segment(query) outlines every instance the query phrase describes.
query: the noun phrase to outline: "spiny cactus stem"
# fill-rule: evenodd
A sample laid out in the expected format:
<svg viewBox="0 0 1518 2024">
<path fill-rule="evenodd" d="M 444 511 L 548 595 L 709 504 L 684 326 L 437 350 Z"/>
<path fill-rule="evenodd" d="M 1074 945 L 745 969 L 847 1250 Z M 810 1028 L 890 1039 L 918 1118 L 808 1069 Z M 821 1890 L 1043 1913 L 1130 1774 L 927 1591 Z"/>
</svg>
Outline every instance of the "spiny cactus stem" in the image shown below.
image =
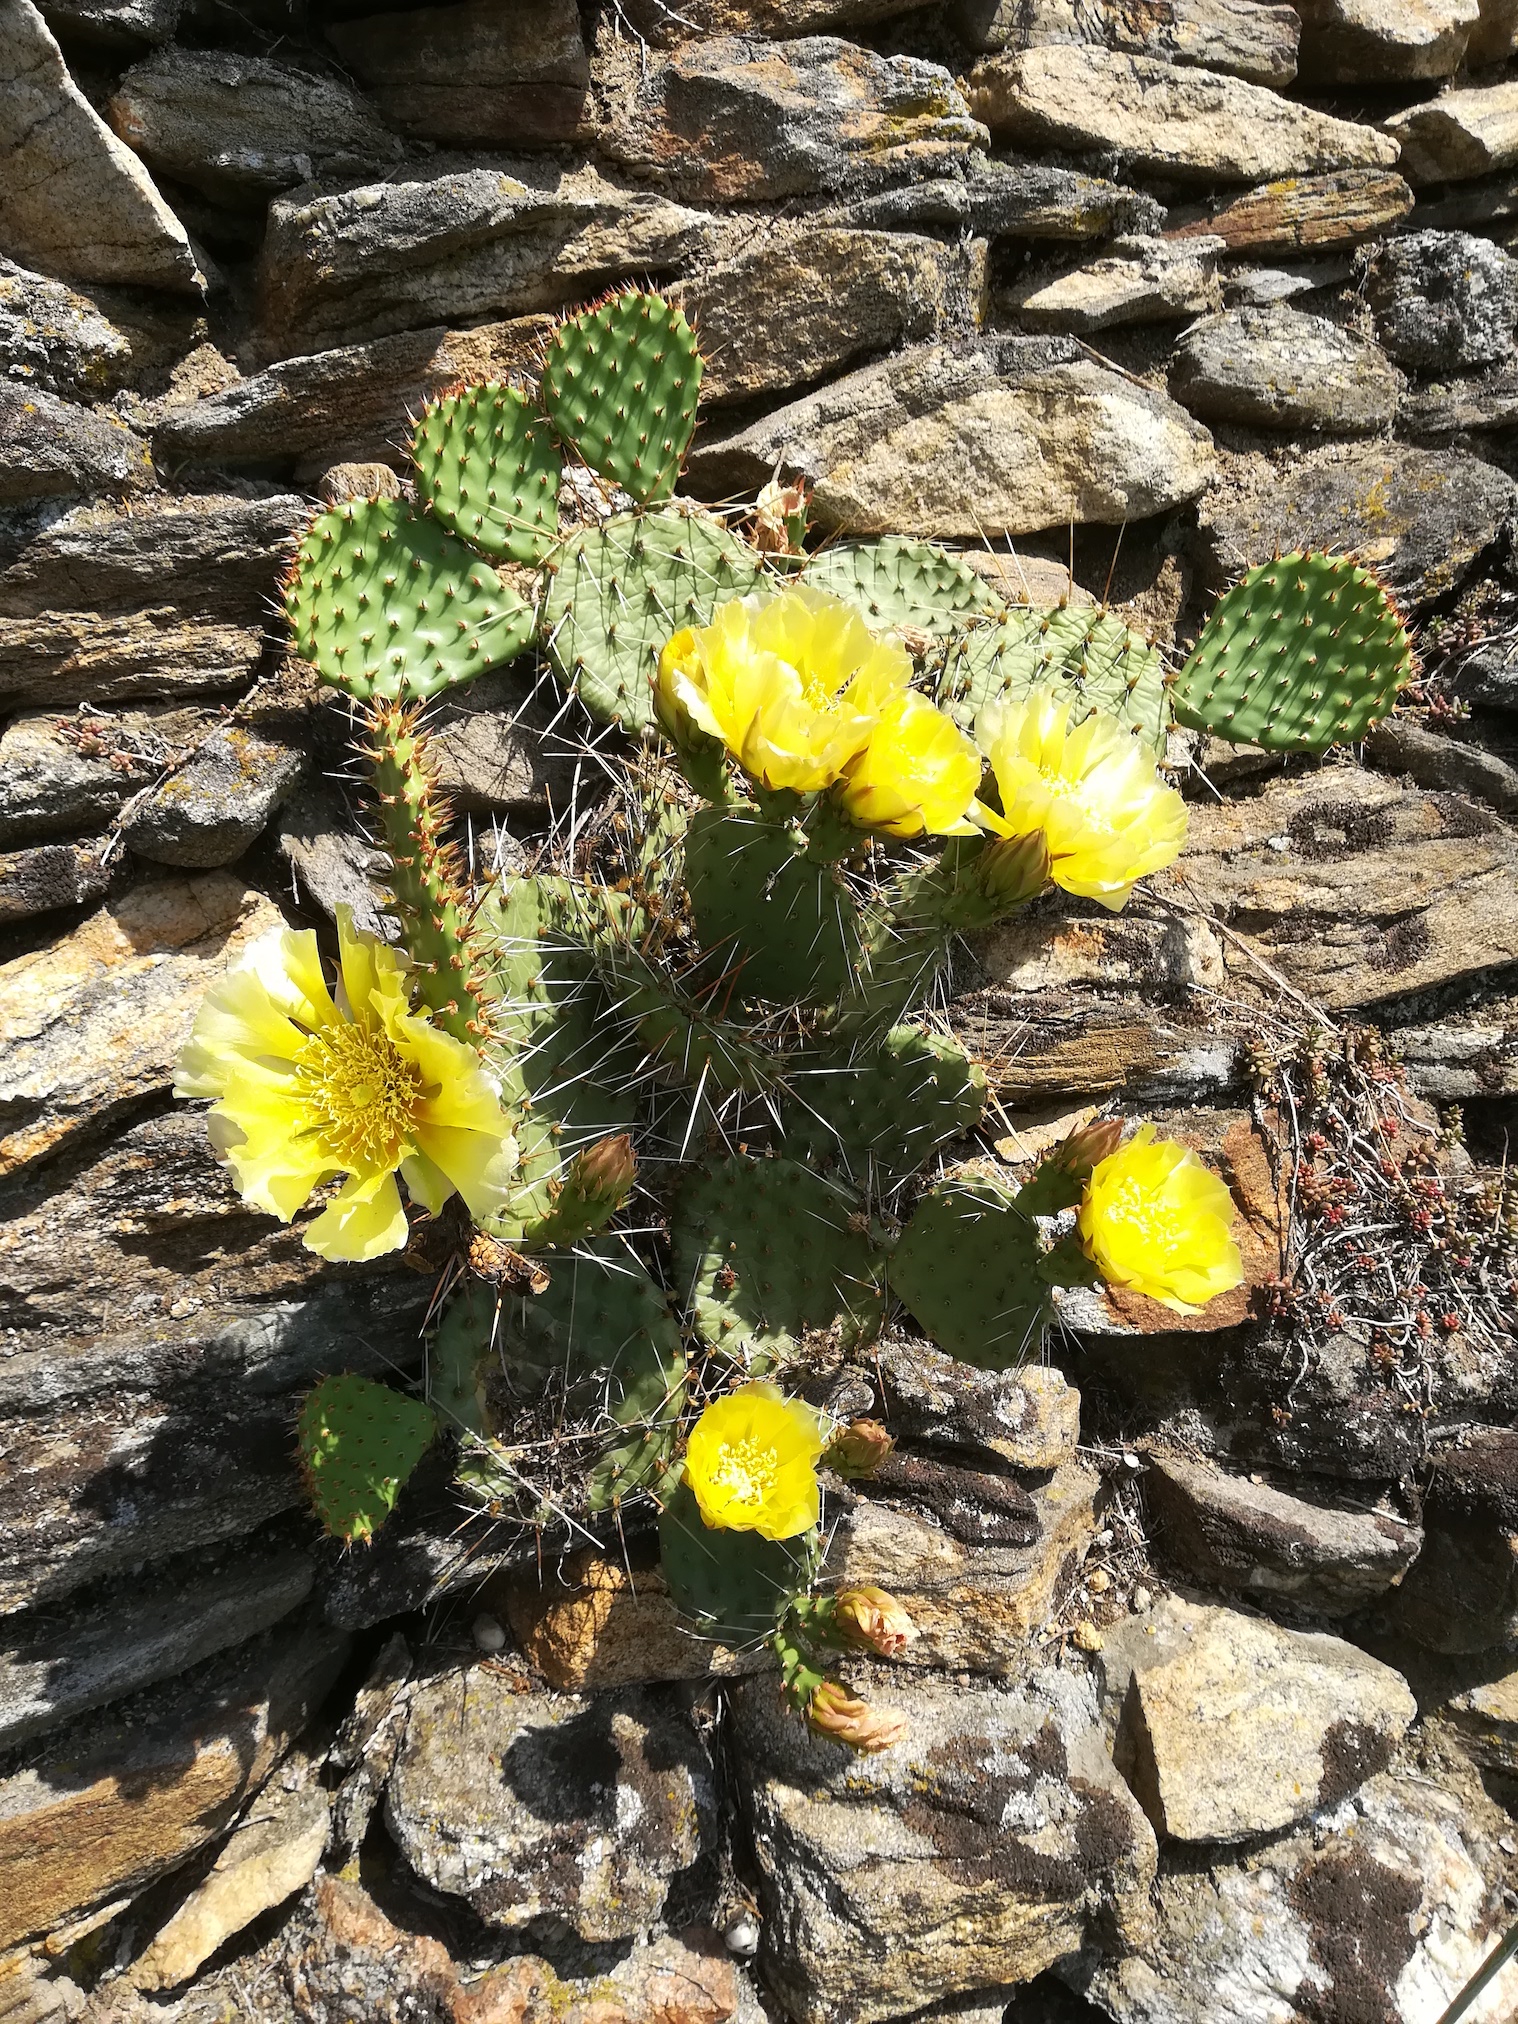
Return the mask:
<svg viewBox="0 0 1518 2024">
<path fill-rule="evenodd" d="M 386 849 L 391 861 L 395 909 L 401 921 L 422 998 L 445 1030 L 468 1045 L 478 1045 L 488 1031 L 474 979 L 476 964 L 469 936 L 469 906 L 456 853 L 436 842 L 445 822 L 415 710 L 389 702 L 375 704 L 368 715 L 369 742 L 362 748 L 372 767 Z"/>
</svg>

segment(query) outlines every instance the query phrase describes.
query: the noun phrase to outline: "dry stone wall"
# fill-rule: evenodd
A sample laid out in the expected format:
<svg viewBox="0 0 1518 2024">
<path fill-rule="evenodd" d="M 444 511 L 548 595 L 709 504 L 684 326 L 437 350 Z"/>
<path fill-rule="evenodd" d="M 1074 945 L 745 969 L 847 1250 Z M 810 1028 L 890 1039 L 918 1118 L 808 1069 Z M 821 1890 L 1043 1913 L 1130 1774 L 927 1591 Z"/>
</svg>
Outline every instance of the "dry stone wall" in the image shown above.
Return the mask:
<svg viewBox="0 0 1518 2024">
<path fill-rule="evenodd" d="M 1334 1199 L 1329 1147 L 1283 1191 L 1264 1151 L 1283 1114 L 1254 1057 L 1370 1027 L 1403 1064 L 1389 1079 L 1345 1069 L 1343 1105 L 1382 1100 L 1450 1198 L 1490 1203 L 1518 1103 L 1518 6 L 1502 0 L 483 0 L 0 0 L 0 2015 L 506 2022 L 758 2024 L 899 2019 L 1142 2024 L 1426 2024 L 1512 1915 L 1518 1731 L 1518 1442 L 1510 1280 L 1391 1332 L 1282 1290 Z M 948 1017 L 989 1071 L 1012 1166 L 1109 1098 L 1165 1119 L 1219 1164 L 1240 1206 L 1251 1285 L 1188 1324 L 1133 1295 L 1071 1295 L 1048 1371 L 986 1377 L 889 1335 L 860 1383 L 938 1496 L 843 1496 L 830 1566 L 900 1592 L 923 1630 L 908 1672 L 880 1680 L 913 1736 L 868 1775 L 779 1717 L 747 1654 L 692 1652 L 642 1543 L 514 1556 L 429 1463 L 372 1550 L 345 1557 L 315 1536 L 290 1453 L 295 1399 L 324 1370 L 415 1374 L 432 1281 L 405 1266 L 332 1268 L 239 1202 L 170 1080 L 202 993 L 273 922 L 386 924 L 342 719 L 280 639 L 276 582 L 313 502 L 403 490 L 408 415 L 460 378 L 530 378 L 555 312 L 626 279 L 661 285 L 699 325 L 709 362 L 686 492 L 717 508 L 783 472 L 808 481 L 818 530 L 943 540 L 1016 601 L 1108 601 L 1171 653 L 1235 570 L 1299 543 L 1351 550 L 1382 572 L 1414 624 L 1425 668 L 1402 710 L 1358 751 L 1307 763 L 1178 735 L 1169 757 L 1192 805 L 1187 854 L 1119 917 L 1048 901 L 975 949 Z M 480 865 L 518 864 L 575 793 L 575 722 L 520 663 L 437 711 L 443 779 Z M 946 1520 L 963 1469 L 1003 1483 L 993 1525 Z"/>
</svg>

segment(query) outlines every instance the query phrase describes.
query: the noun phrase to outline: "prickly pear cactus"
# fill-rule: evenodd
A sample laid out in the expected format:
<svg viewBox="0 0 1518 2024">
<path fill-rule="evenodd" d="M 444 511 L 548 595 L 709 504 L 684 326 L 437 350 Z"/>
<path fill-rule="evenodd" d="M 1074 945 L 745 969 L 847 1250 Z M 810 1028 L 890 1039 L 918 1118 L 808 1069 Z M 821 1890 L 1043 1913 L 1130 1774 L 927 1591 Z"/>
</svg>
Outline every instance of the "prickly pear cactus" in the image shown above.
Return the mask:
<svg viewBox="0 0 1518 2024">
<path fill-rule="evenodd" d="M 325 1377 L 304 1399 L 298 1420 L 298 1442 L 301 1464 L 311 1501 L 327 1532 L 345 1543 L 367 1542 L 391 1514 L 401 1489 L 437 1435 L 437 1421 L 429 1406 L 361 1377 L 342 1375 Z"/>
<path fill-rule="evenodd" d="M 875 628 L 945 640 L 952 638 L 969 619 L 994 617 L 1001 611 L 1001 600 L 969 565 L 941 548 L 897 536 L 866 543 L 841 543 L 823 549 L 807 563 L 803 579 L 811 586 L 856 603 Z"/>
<path fill-rule="evenodd" d="M 689 1486 L 681 1481 L 664 1503 L 659 1526 L 661 1568 L 676 1606 L 700 1634 L 740 1649 L 769 1637 L 794 1599 L 808 1591 L 816 1577 L 820 1556 L 816 1534 L 808 1533 L 798 1539 L 768 1540 L 747 1532 L 713 1530 L 705 1525 Z"/>
<path fill-rule="evenodd" d="M 1154 647 L 1115 616 L 1095 608 L 1068 605 L 1045 610 L 1015 608 L 1000 620 L 981 628 L 965 628 L 951 640 L 938 681 L 937 700 L 969 730 L 989 702 L 1020 702 L 1035 688 L 1051 684 L 1071 700 L 1073 722 L 1099 710 L 1117 719 L 1155 751 L 1162 751 L 1171 716 L 1164 666 Z"/>
<path fill-rule="evenodd" d="M 1413 670 L 1412 650 L 1396 606 L 1373 572 L 1346 558 L 1296 552 L 1250 570 L 1217 604 L 1177 681 L 1173 697 L 1180 722 L 1271 750 L 1323 752 L 1332 744 L 1356 741 L 1390 711 Z"/>
<path fill-rule="evenodd" d="M 460 388 L 429 405 L 416 425 L 411 446 L 418 490 L 442 525 L 490 557 L 536 567 L 544 558 L 557 538 L 561 460 L 549 425 L 522 392 L 495 382 Z"/>
<path fill-rule="evenodd" d="M 544 363 L 542 394 L 547 414 L 559 437 L 593 468 L 645 506 L 670 497 L 694 429 L 702 369 L 699 347 L 684 315 L 656 294 L 625 291 L 561 324 L 550 341 Z"/>
</svg>

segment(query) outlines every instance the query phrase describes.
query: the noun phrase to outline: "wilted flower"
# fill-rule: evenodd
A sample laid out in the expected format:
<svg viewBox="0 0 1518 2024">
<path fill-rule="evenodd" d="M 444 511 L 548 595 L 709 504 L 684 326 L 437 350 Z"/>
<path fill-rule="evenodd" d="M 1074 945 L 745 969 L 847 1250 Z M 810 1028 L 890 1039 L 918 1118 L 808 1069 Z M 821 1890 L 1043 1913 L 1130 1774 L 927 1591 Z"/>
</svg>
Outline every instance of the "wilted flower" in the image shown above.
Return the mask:
<svg viewBox="0 0 1518 2024">
<path fill-rule="evenodd" d="M 905 1607 L 886 1591 L 874 1586 L 841 1589 L 834 1597 L 834 1620 L 841 1635 L 849 1644 L 887 1658 L 897 1658 L 918 1634 Z"/>
<path fill-rule="evenodd" d="M 864 1477 L 873 1472 L 895 1448 L 895 1440 L 880 1422 L 862 1417 L 851 1421 L 841 1428 L 828 1445 L 823 1458 L 824 1464 L 846 1478 Z"/>
<path fill-rule="evenodd" d="M 841 1742 L 864 1754 L 874 1754 L 891 1748 L 905 1739 L 910 1727 L 906 1716 L 897 1710 L 878 1708 L 852 1695 L 838 1683 L 825 1679 L 813 1695 L 806 1711 L 807 1724 L 817 1733 Z"/>
<path fill-rule="evenodd" d="M 1241 1252 L 1229 1233 L 1235 1212 L 1231 1195 L 1221 1181 L 1178 1142 L 1156 1139 L 1153 1125 L 1144 1125 L 1128 1143 L 1099 1162 L 1090 1177 L 1078 1213 L 1078 1227 L 1084 1250 L 1109 1282 L 1136 1290 L 1181 1313 L 1191 1311 L 1243 1282 Z"/>
<path fill-rule="evenodd" d="M 785 1539 L 806 1533 L 819 1521 L 820 1497 L 816 1468 L 824 1445 L 817 1414 L 801 1400 L 787 1400 L 777 1386 L 755 1381 L 709 1403 L 691 1431 L 684 1472 L 706 1526 L 719 1529 L 752 1530 L 769 1539 Z"/>
<path fill-rule="evenodd" d="M 1136 881 L 1172 862 L 1180 852 L 1186 832 L 1186 810 L 1179 794 L 1159 780 L 1153 755 L 1111 716 L 1097 711 L 1071 729 L 1068 704 L 1050 687 L 1033 690 L 1020 706 L 988 705 L 977 725 L 977 738 L 991 761 L 1003 803 L 1000 815 L 978 803 L 976 814 L 991 829 L 1006 838 L 1041 831 L 1049 853 L 1051 878 L 1062 888 L 1118 911 L 1126 902 Z"/>
<path fill-rule="evenodd" d="M 800 554 L 806 529 L 808 494 L 805 485 L 799 481 L 783 485 L 777 475 L 759 491 L 755 507 L 753 537 L 754 546 L 762 554 Z"/>
<path fill-rule="evenodd" d="M 946 714 L 917 693 L 904 689 L 886 700 L 863 750 L 848 762 L 832 793 L 849 820 L 860 827 L 903 838 L 925 834 L 973 834 L 976 826 L 966 816 L 980 785 L 983 765 L 978 751 Z"/>
<path fill-rule="evenodd" d="M 682 747 L 698 734 L 721 740 L 747 772 L 766 787 L 808 793 L 828 788 L 867 742 L 884 702 L 908 686 L 912 664 L 901 648 L 875 638 L 856 609 L 836 598 L 800 585 L 771 598 L 752 596 L 719 605 L 708 627 L 675 632 L 661 653 L 654 689 L 655 710 L 668 734 Z"/>
<path fill-rule="evenodd" d="M 307 1247 L 328 1259 L 365 1260 L 404 1246 L 409 1228 L 394 1176 L 400 1173 L 414 1202 L 435 1213 L 456 1190 L 477 1220 L 499 1212 L 516 1159 L 515 1142 L 491 1081 L 474 1050 L 409 1010 L 403 956 L 353 927 L 346 909 L 339 909 L 341 979 L 336 1003 L 324 981 L 315 933 L 280 929 L 260 939 L 206 996 L 177 1067 L 175 1094 L 216 1099 L 208 1116 L 212 1142 L 244 1200 L 288 1223 L 316 1187 L 338 1174 L 347 1177 L 341 1190 L 303 1234 Z"/>
</svg>

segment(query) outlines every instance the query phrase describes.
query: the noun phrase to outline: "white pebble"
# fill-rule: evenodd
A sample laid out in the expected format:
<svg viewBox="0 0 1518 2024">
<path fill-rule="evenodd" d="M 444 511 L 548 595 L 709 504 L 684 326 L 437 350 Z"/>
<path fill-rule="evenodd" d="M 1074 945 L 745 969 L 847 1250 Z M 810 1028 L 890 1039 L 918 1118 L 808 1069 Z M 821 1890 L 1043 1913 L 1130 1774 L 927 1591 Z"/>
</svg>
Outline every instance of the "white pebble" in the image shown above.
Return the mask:
<svg viewBox="0 0 1518 2024">
<path fill-rule="evenodd" d="M 732 1954 L 741 1959 L 750 1959 L 757 1953 L 760 1941 L 760 1932 L 757 1920 L 748 1915 L 740 1915 L 729 1924 L 724 1935 L 727 1948 Z"/>
<path fill-rule="evenodd" d="M 472 1637 L 477 1649 L 485 1654 L 495 1654 L 504 1649 L 507 1640 L 504 1628 L 495 1617 L 486 1613 L 482 1613 L 474 1619 L 472 1626 Z"/>
<path fill-rule="evenodd" d="M 1144 1613 L 1150 1608 L 1153 1600 L 1151 1593 L 1147 1588 L 1141 1585 L 1134 1588 L 1131 1597 L 1131 1607 L 1135 1613 Z"/>
</svg>

